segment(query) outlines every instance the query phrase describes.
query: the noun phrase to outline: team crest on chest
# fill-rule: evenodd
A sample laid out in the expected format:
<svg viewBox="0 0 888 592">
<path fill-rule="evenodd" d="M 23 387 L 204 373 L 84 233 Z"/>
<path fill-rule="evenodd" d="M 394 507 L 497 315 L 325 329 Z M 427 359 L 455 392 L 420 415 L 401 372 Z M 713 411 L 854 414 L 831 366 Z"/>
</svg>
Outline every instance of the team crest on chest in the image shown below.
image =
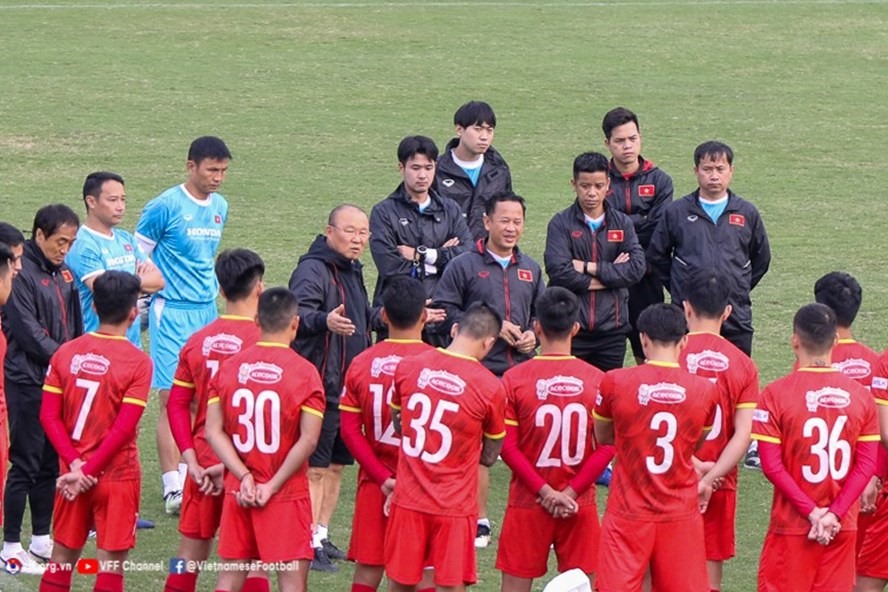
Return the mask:
<svg viewBox="0 0 888 592">
<path fill-rule="evenodd" d="M 517 269 L 517 275 L 519 280 L 527 282 L 533 282 L 533 276 L 532 271 L 523 269 Z"/>
<path fill-rule="evenodd" d="M 805 396 L 806 406 L 809 412 L 816 412 L 818 407 L 827 408 L 844 408 L 849 406 L 851 402 L 851 397 L 849 393 L 842 389 L 834 387 L 826 387 L 815 391 L 808 391 Z"/>
<path fill-rule="evenodd" d="M 282 369 L 275 364 L 263 362 L 258 362 L 254 363 L 242 363 L 238 372 L 238 382 L 241 384 L 246 384 L 251 381 L 262 384 L 275 384 L 281 381 L 282 377 Z"/>
<path fill-rule="evenodd" d="M 871 365 L 865 360 L 857 358 L 850 358 L 843 361 L 833 363 L 832 367 L 839 371 L 844 375 L 850 378 L 857 380 L 863 379 L 871 374 Z"/>
<path fill-rule="evenodd" d="M 682 386 L 671 383 L 662 382 L 652 385 L 643 384 L 639 386 L 638 393 L 638 402 L 643 406 L 647 406 L 651 401 L 666 404 L 678 404 L 686 401 L 686 389 Z"/>
<path fill-rule="evenodd" d="M 101 376 L 106 374 L 110 368 L 111 362 L 101 354 L 89 353 L 87 354 L 78 354 L 73 357 L 71 362 L 70 373 L 73 374 L 85 373 L 97 376 Z"/>
<path fill-rule="evenodd" d="M 562 397 L 573 397 L 581 395 L 584 391 L 584 384 L 581 379 L 571 376 L 558 375 L 551 378 L 537 380 L 536 385 L 536 394 L 539 400 L 545 401 L 549 396 Z"/>
<path fill-rule="evenodd" d="M 205 357 L 213 352 L 225 355 L 233 355 L 241 350 L 243 342 L 239 337 L 232 335 L 224 333 L 206 337 L 203 342 L 202 347 L 202 355 Z"/>
<path fill-rule="evenodd" d="M 688 371 L 694 375 L 700 370 L 720 373 L 729 370 L 729 358 L 722 353 L 710 350 L 704 350 L 698 353 L 687 355 L 687 361 Z"/>
<path fill-rule="evenodd" d="M 732 225 L 741 226 L 741 227 L 745 226 L 745 217 L 741 214 L 731 214 L 729 217 L 729 223 Z"/>
<path fill-rule="evenodd" d="M 639 185 L 638 192 L 639 196 L 644 197 L 653 197 L 655 194 L 655 185 L 651 184 L 647 184 L 645 185 Z"/>
<path fill-rule="evenodd" d="M 374 358 L 371 364 L 371 376 L 377 378 L 381 375 L 393 376 L 397 366 L 401 359 L 401 357 L 395 354 L 387 356 Z"/>
<path fill-rule="evenodd" d="M 615 230 L 611 230 L 607 231 L 607 242 L 622 242 L 624 239 L 624 231 L 621 229 L 617 229 Z"/>
<path fill-rule="evenodd" d="M 454 396 L 460 395 L 465 391 L 466 383 L 462 378 L 446 371 L 442 370 L 432 370 L 427 368 L 422 370 L 417 383 L 420 388 L 430 387 L 444 394 Z"/>
</svg>

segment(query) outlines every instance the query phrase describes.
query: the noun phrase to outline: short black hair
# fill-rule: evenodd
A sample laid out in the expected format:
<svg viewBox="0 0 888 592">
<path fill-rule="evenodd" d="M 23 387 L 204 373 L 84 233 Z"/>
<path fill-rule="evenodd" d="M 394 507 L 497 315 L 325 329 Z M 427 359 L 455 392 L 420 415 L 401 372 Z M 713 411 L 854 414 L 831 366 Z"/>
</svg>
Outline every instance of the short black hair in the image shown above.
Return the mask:
<svg viewBox="0 0 888 592">
<path fill-rule="evenodd" d="M 637 320 L 637 329 L 640 334 L 644 334 L 653 341 L 664 344 L 677 344 L 688 332 L 687 322 L 683 310 L 674 304 L 658 303 L 649 306 L 642 311 Z"/>
<path fill-rule="evenodd" d="M 617 107 L 607 112 L 604 117 L 602 123 L 602 129 L 607 140 L 610 140 L 613 129 L 631 122 L 635 124 L 638 130 L 640 131 L 639 123 L 636 115 L 631 111 L 622 107 Z"/>
<path fill-rule="evenodd" d="M 569 336 L 578 317 L 579 303 L 574 293 L 562 287 L 551 286 L 546 288 L 541 296 L 537 299 L 535 307 L 537 319 L 545 336 L 554 339 L 563 339 Z"/>
<path fill-rule="evenodd" d="M 225 299 L 234 302 L 242 300 L 251 294 L 257 283 L 261 281 L 265 272 L 265 264 L 261 257 L 252 250 L 241 248 L 224 250 L 217 258 L 215 265 L 215 272 Z"/>
<path fill-rule="evenodd" d="M 422 317 L 425 308 L 426 296 L 425 289 L 420 279 L 404 276 L 396 276 L 388 281 L 381 295 L 383 305 L 389 324 L 396 329 L 408 329 L 416 325 Z"/>
<path fill-rule="evenodd" d="M 715 319 L 721 317 L 730 302 L 730 296 L 732 292 L 732 283 L 728 276 L 715 269 L 707 268 L 700 268 L 693 271 L 682 284 L 684 291 L 684 297 L 699 317 L 710 319 Z"/>
<path fill-rule="evenodd" d="M 98 198 L 105 182 L 110 181 L 118 181 L 121 185 L 125 185 L 123 177 L 115 173 L 101 171 L 91 173 L 86 178 L 83 187 L 83 198 L 85 204 L 87 196 L 92 196 Z"/>
<path fill-rule="evenodd" d="M 404 137 L 398 146 L 397 153 L 398 161 L 402 164 L 406 164 L 408 160 L 419 154 L 426 156 L 430 161 L 435 162 L 439 154 L 438 149 L 434 141 L 429 137 L 418 135 Z"/>
<path fill-rule="evenodd" d="M 258 323 L 262 331 L 269 333 L 276 333 L 287 329 L 294 316 L 298 315 L 299 310 L 297 297 L 289 289 L 282 287 L 275 287 L 264 291 L 260 296 L 258 306 Z"/>
<path fill-rule="evenodd" d="M 223 140 L 214 136 L 203 136 L 194 140 L 190 146 L 187 159 L 199 165 L 204 159 L 225 160 L 231 160 L 232 156 L 228 148 Z"/>
<path fill-rule="evenodd" d="M 494 195 L 485 204 L 485 213 L 489 218 L 495 210 L 498 203 L 511 202 L 518 203 L 522 206 L 522 211 L 526 216 L 526 203 L 523 197 L 511 192 L 505 192 Z"/>
<path fill-rule="evenodd" d="M 25 239 L 23 233 L 16 227 L 6 222 L 0 222 L 0 241 L 10 247 L 15 247 L 23 244 Z"/>
<path fill-rule="evenodd" d="M 116 270 L 109 270 L 96 277 L 93 286 L 93 302 L 100 322 L 105 324 L 118 325 L 126 321 L 130 313 L 136 306 L 141 290 L 141 281 L 139 277 L 127 272 Z"/>
<path fill-rule="evenodd" d="M 63 204 L 54 204 L 41 207 L 36 213 L 32 229 L 32 237 L 36 237 L 37 229 L 41 230 L 45 238 L 53 235 L 58 232 L 61 227 L 66 224 L 73 226 L 77 229 L 80 225 L 80 220 L 76 213 L 69 207 Z"/>
<path fill-rule="evenodd" d="M 823 355 L 829 352 L 834 345 L 837 335 L 837 321 L 836 316 L 832 309 L 825 304 L 811 303 L 800 308 L 795 315 L 793 321 L 793 332 L 798 336 L 802 348 L 811 355 Z"/>
<path fill-rule="evenodd" d="M 455 125 L 465 128 L 475 125 L 486 124 L 494 128 L 496 127 L 496 116 L 493 109 L 488 103 L 481 101 L 471 101 L 464 104 L 455 112 L 453 121 Z"/>
<path fill-rule="evenodd" d="M 7 273 L 12 273 L 12 266 L 14 266 L 15 260 L 15 256 L 10 247 L 6 243 L 0 242 L 0 277 L 6 277 Z"/>
<path fill-rule="evenodd" d="M 594 151 L 580 154 L 575 159 L 573 163 L 573 177 L 576 181 L 581 173 L 608 172 L 608 159 L 602 154 Z"/>
<path fill-rule="evenodd" d="M 694 162 L 696 168 L 700 163 L 703 159 L 717 160 L 720 156 L 724 156 L 730 166 L 733 164 L 734 154 L 732 150 L 727 144 L 713 140 L 701 144 L 694 150 Z"/>
<path fill-rule="evenodd" d="M 469 305 L 457 324 L 457 334 L 466 336 L 473 339 L 485 339 L 489 337 L 497 337 L 500 333 L 502 329 L 502 316 L 495 310 L 485 303 L 480 301 L 475 301 Z"/>
<path fill-rule="evenodd" d="M 859 311 L 862 301 L 862 287 L 854 277 L 844 272 L 835 271 L 825 275 L 816 281 L 814 288 L 815 302 L 829 306 L 834 312 L 839 326 L 846 328 L 851 327 Z"/>
</svg>

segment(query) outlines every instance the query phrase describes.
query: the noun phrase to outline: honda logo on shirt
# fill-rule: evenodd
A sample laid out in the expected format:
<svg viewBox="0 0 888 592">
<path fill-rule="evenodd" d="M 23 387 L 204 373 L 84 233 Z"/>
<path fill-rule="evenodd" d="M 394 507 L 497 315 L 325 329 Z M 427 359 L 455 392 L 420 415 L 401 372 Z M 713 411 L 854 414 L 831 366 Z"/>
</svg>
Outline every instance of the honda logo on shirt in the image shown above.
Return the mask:
<svg viewBox="0 0 888 592">
<path fill-rule="evenodd" d="M 638 192 L 639 196 L 644 197 L 653 197 L 655 194 L 655 185 L 649 184 L 647 185 L 640 185 L 638 188 Z"/>
<path fill-rule="evenodd" d="M 607 238 L 608 242 L 622 242 L 624 239 L 624 232 L 621 228 L 616 230 L 609 230 L 607 233 Z"/>
<path fill-rule="evenodd" d="M 740 214 L 731 214 L 729 217 L 729 223 L 732 225 L 745 226 L 745 217 Z"/>
<path fill-rule="evenodd" d="M 518 269 L 517 271 L 518 279 L 522 281 L 529 282 L 533 282 L 533 275 L 531 271 L 523 269 Z"/>
</svg>

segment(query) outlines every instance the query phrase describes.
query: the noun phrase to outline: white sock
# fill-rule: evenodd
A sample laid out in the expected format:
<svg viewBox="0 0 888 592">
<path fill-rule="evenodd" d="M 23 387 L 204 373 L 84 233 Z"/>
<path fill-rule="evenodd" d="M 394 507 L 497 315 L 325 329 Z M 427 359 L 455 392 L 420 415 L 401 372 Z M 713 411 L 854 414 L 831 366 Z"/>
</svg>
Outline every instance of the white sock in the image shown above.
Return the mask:
<svg viewBox="0 0 888 592">
<path fill-rule="evenodd" d="M 477 520 L 477 524 L 480 525 L 485 526 L 490 529 L 490 524 L 489 519 L 485 518 L 483 518 Z"/>
<path fill-rule="evenodd" d="M 8 542 L 4 541 L 2 553 L 7 557 L 10 557 L 20 552 L 23 552 L 24 550 L 20 542 Z"/>
<path fill-rule="evenodd" d="M 46 534 L 47 535 L 32 535 L 31 540 L 30 546 L 37 549 L 44 549 L 48 547 L 51 543 L 51 539 L 50 535 Z"/>
<path fill-rule="evenodd" d="M 162 474 L 163 490 L 164 496 L 173 491 L 181 491 L 181 483 L 179 479 L 179 472 L 176 470 L 172 471 L 169 471 Z"/>
<path fill-rule="evenodd" d="M 317 548 L 322 547 L 322 541 L 327 538 L 328 532 L 328 526 L 318 524 L 315 528 L 312 539 L 312 547 Z"/>
<path fill-rule="evenodd" d="M 183 487 L 183 490 L 187 479 L 187 475 L 188 465 L 180 462 L 178 466 L 179 482 Z"/>
</svg>

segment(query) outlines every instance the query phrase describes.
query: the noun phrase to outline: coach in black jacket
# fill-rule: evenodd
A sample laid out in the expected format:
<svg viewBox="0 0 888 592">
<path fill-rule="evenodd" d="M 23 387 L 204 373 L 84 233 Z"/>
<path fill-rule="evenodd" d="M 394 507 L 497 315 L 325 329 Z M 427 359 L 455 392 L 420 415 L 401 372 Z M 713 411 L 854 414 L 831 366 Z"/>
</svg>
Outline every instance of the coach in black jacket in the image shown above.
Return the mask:
<svg viewBox="0 0 888 592">
<path fill-rule="evenodd" d="M 30 550 L 43 557 L 49 547 L 49 537 L 58 468 L 57 455 L 47 438 L 39 420 L 43 383 L 51 357 L 62 344 L 83 334 L 81 306 L 73 275 L 63 261 L 75 239 L 79 224 L 78 216 L 66 205 L 50 205 L 40 209 L 35 216 L 32 239 L 25 243 L 21 270 L 15 279 L 10 297 L 4 309 L 3 327 L 8 341 L 8 350 L 4 366 L 10 430 L 9 468 L 4 499 L 4 542 L 20 544 L 22 521 L 26 503 L 30 502 L 33 534 L 46 545 L 35 544 L 33 536 Z M 26 560 L 16 556 L 23 564 L 23 572 L 29 567 Z M 0 555 L 5 562 L 11 557 Z"/>
<path fill-rule="evenodd" d="M 754 206 L 728 189 L 733 172 L 733 153 L 727 145 L 712 141 L 699 145 L 694 153 L 695 171 L 700 185 L 697 190 L 670 204 L 655 232 L 647 252 L 648 260 L 670 292 L 674 303 L 680 304 L 683 300 L 683 284 L 693 270 L 701 268 L 717 269 L 732 279 L 731 303 L 733 312 L 723 325 L 721 334 L 746 353 L 751 354 L 753 330 L 750 294 L 769 269 L 771 257 L 768 238 L 759 213 Z"/>
<path fill-rule="evenodd" d="M 626 348 L 626 336 L 630 329 L 628 311 L 628 288 L 640 280 L 645 272 L 645 259 L 630 218 L 606 204 L 606 196 L 609 184 L 607 159 L 601 153 L 589 152 L 578 156 L 574 161 L 572 182 L 577 198 L 573 205 L 554 216 L 548 225 L 544 258 L 550 285 L 563 287 L 575 293 L 580 300 L 580 330 L 573 340 L 573 354 L 605 371 L 623 366 Z"/>
</svg>

